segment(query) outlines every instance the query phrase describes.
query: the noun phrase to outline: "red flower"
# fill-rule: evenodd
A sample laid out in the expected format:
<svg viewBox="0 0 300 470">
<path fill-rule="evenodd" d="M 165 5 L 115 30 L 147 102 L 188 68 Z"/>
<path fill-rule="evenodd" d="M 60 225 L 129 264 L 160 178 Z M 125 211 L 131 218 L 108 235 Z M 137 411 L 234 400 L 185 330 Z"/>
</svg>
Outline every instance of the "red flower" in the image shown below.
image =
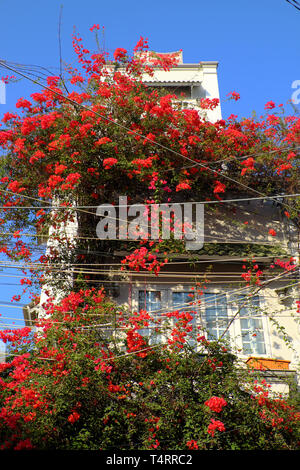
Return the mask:
<svg viewBox="0 0 300 470">
<path fill-rule="evenodd" d="M 76 84 L 78 82 L 82 83 L 84 82 L 84 78 L 82 76 L 78 75 L 72 77 L 70 82 L 73 84 Z"/>
<path fill-rule="evenodd" d="M 78 173 L 72 173 L 68 175 L 66 179 L 66 182 L 72 185 L 74 185 L 78 182 L 81 177 L 82 176 Z"/>
<path fill-rule="evenodd" d="M 155 137 L 156 138 L 154 134 L 150 133 L 149 132 L 143 142 L 143 145 L 145 145 L 151 141 L 153 141 L 151 142 L 155 141 Z"/>
<path fill-rule="evenodd" d="M 210 99 L 208 98 L 201 98 L 200 103 L 200 107 L 203 109 L 208 109 L 212 110 L 216 108 L 219 104 L 219 99 L 217 98 Z"/>
<path fill-rule="evenodd" d="M 24 440 L 19 442 L 14 448 L 14 450 L 29 450 L 33 449 L 33 445 L 31 443 L 30 439 L 28 438 Z"/>
<path fill-rule="evenodd" d="M 268 110 L 266 109 L 271 109 L 275 108 L 275 103 L 272 101 L 270 101 L 265 104 L 265 109 Z"/>
<path fill-rule="evenodd" d="M 73 424 L 74 423 L 80 418 L 80 414 L 75 411 L 71 413 L 68 418 L 68 421 Z"/>
<path fill-rule="evenodd" d="M 116 61 L 119 60 L 123 59 L 125 56 L 126 58 L 127 50 L 122 48 L 117 48 L 114 53 L 114 58 Z"/>
<path fill-rule="evenodd" d="M 108 159 L 104 159 L 103 162 L 104 169 L 109 169 L 113 166 L 118 162 L 118 160 L 114 158 L 106 158 Z"/>
<path fill-rule="evenodd" d="M 214 396 L 205 402 L 205 405 L 209 407 L 211 411 L 213 411 L 217 413 L 221 412 L 224 406 L 225 407 L 227 404 L 227 402 L 221 397 Z"/>
<path fill-rule="evenodd" d="M 59 175 L 63 173 L 66 168 L 67 170 L 67 166 L 62 164 L 56 163 L 55 168 L 55 174 Z"/>
<path fill-rule="evenodd" d="M 19 182 L 17 181 L 13 181 L 11 182 L 10 182 L 7 188 L 9 190 L 13 192 L 18 192 L 19 194 L 22 190 L 23 192 L 25 188 L 21 188 L 20 186 L 21 186 Z"/>
<path fill-rule="evenodd" d="M 211 419 L 211 422 L 208 427 L 207 431 L 213 438 L 215 434 L 215 432 L 216 430 L 221 431 L 221 432 L 226 430 L 225 429 L 224 423 L 218 420 Z"/>
<path fill-rule="evenodd" d="M 51 188 L 55 188 L 59 183 L 63 181 L 63 177 L 62 179 L 59 175 L 51 175 L 48 180 L 48 186 Z"/>
<path fill-rule="evenodd" d="M 242 176 L 246 173 L 248 169 L 250 170 L 254 170 L 254 159 L 251 157 L 250 157 L 247 159 L 240 163 L 246 167 L 243 169 L 241 173 Z"/>
<path fill-rule="evenodd" d="M 94 29 L 100 30 L 99 29 L 99 24 L 94 24 L 90 29 L 90 30 L 92 33 Z"/>
<path fill-rule="evenodd" d="M 227 95 L 230 98 L 228 99 L 232 99 L 236 101 L 240 99 L 240 94 L 234 91 L 232 92 Z"/>
<path fill-rule="evenodd" d="M 33 164 L 34 162 L 39 160 L 45 157 L 44 151 L 43 153 L 41 150 L 37 150 L 32 156 L 29 160 L 30 164 Z"/>
<path fill-rule="evenodd" d="M 277 233 L 276 232 L 274 229 L 270 229 L 269 232 L 270 235 L 275 236 L 276 236 Z"/>
<path fill-rule="evenodd" d="M 27 108 L 28 111 L 32 110 L 31 109 L 31 103 L 27 100 L 23 98 L 21 98 L 17 101 L 16 106 L 18 108 Z"/>
<path fill-rule="evenodd" d="M 187 446 L 189 450 L 198 450 L 199 447 L 198 446 L 197 441 L 193 440 L 188 441 L 186 442 L 186 446 Z"/>
<path fill-rule="evenodd" d="M 181 182 L 183 183 L 179 183 L 176 187 L 176 192 L 183 190 L 190 189 L 191 189 L 191 186 L 186 182 Z"/>
<path fill-rule="evenodd" d="M 111 141 L 112 140 L 107 137 L 104 137 L 100 138 L 97 142 L 96 140 L 95 145 L 101 145 L 111 142 Z"/>
<path fill-rule="evenodd" d="M 147 159 L 143 159 L 139 158 L 131 161 L 131 164 L 137 165 L 140 172 L 141 168 L 150 168 L 152 165 L 153 159 L 155 159 L 155 157 L 148 157 Z"/>
<path fill-rule="evenodd" d="M 140 40 L 139 40 L 134 48 L 134 52 L 138 52 L 136 51 L 146 49 L 148 48 L 148 40 L 143 38 L 144 37 L 140 37 Z"/>
<path fill-rule="evenodd" d="M 226 186 L 219 181 L 215 181 L 216 187 L 215 185 L 214 192 L 215 193 L 225 192 L 225 188 Z"/>
</svg>

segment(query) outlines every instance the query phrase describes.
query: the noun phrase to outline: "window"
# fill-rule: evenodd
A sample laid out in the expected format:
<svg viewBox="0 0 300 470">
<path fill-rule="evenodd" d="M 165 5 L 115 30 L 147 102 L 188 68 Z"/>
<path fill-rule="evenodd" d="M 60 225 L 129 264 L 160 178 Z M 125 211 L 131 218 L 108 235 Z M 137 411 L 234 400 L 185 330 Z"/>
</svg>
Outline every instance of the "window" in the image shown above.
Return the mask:
<svg viewBox="0 0 300 470">
<path fill-rule="evenodd" d="M 148 311 L 151 312 L 161 309 L 161 291 L 148 291 L 140 290 L 139 293 L 139 310 L 143 309 Z"/>
<path fill-rule="evenodd" d="M 158 317 L 162 307 L 162 292 L 158 290 L 157 291 L 141 290 L 138 293 L 138 307 L 139 311 L 141 310 L 145 310 L 150 313 L 154 313 L 153 317 Z M 149 322 L 149 327 L 147 328 L 140 329 L 139 332 L 141 335 L 149 337 L 150 344 L 157 343 L 161 341 L 161 334 L 154 334 L 154 328 L 157 326 L 155 322 Z"/>
<path fill-rule="evenodd" d="M 157 88 L 163 90 L 165 94 L 169 94 L 176 95 L 177 98 L 182 100 L 183 99 L 191 99 L 191 85 L 185 85 L 179 84 L 171 86 L 166 85 L 162 84 L 158 86 L 148 86 L 148 88 L 152 90 L 153 89 Z"/>
<path fill-rule="evenodd" d="M 162 330 L 164 326 L 163 321 L 168 321 L 161 315 L 169 311 L 176 310 L 189 312 L 193 317 L 191 323 L 193 331 L 188 338 L 188 345 L 196 348 L 197 344 L 196 337 L 197 327 L 203 327 L 206 332 L 207 339 L 211 341 L 223 338 L 231 342 L 233 346 L 240 350 L 246 355 L 266 355 L 270 346 L 267 343 L 267 319 L 262 317 L 260 310 L 261 302 L 258 296 L 250 298 L 246 295 L 232 295 L 221 292 L 217 293 L 205 292 L 200 298 L 200 305 L 194 303 L 194 292 L 190 290 L 178 291 L 174 289 L 165 287 L 160 289 L 158 284 L 153 289 L 135 290 L 135 304 L 138 310 L 145 310 L 153 316 L 154 320 L 148 326 L 139 330 L 140 334 L 149 338 L 149 344 L 156 344 L 167 340 Z M 158 323 L 161 318 L 162 324 Z"/>
<path fill-rule="evenodd" d="M 196 317 L 195 312 L 196 306 L 190 303 L 193 301 L 193 294 L 189 291 L 183 291 L 181 292 L 172 292 L 172 307 L 177 310 L 181 312 L 186 312 L 190 313 L 193 317 L 190 323 L 193 328 L 193 332 L 189 336 L 187 343 L 192 347 L 196 347 L 197 343 L 195 336 L 196 330 Z"/>
<path fill-rule="evenodd" d="M 190 302 L 193 302 L 192 293 L 191 291 L 183 291 L 177 292 L 170 289 L 165 289 L 161 290 L 138 290 L 138 310 L 145 310 L 151 314 L 152 313 L 155 320 L 159 320 L 160 314 L 168 311 L 175 310 L 182 312 L 189 312 L 193 317 L 191 324 L 195 332 L 196 323 L 195 306 Z M 160 332 L 155 332 L 155 328 L 159 328 L 160 326 L 157 321 L 149 322 L 149 327 L 140 329 L 139 333 L 144 336 L 149 337 L 149 344 L 156 344 L 163 341 L 163 334 Z M 188 344 L 193 347 L 197 344 L 196 340 L 193 338 L 193 334 L 191 334 L 188 340 Z M 163 329 L 163 324 L 161 326 Z"/>
<path fill-rule="evenodd" d="M 248 298 L 244 295 L 239 295 L 235 297 L 237 303 L 236 308 L 239 312 L 241 335 L 242 341 L 243 353 L 249 355 L 255 354 L 262 355 L 266 354 L 266 348 L 264 330 L 262 317 L 261 319 L 259 297 L 255 296 Z"/>
<path fill-rule="evenodd" d="M 205 307 L 205 313 L 206 327 L 208 335 L 207 340 L 216 340 L 222 337 L 228 325 L 227 300 L 225 294 L 204 293 Z M 224 338 L 228 338 L 228 333 L 227 331 Z"/>
</svg>

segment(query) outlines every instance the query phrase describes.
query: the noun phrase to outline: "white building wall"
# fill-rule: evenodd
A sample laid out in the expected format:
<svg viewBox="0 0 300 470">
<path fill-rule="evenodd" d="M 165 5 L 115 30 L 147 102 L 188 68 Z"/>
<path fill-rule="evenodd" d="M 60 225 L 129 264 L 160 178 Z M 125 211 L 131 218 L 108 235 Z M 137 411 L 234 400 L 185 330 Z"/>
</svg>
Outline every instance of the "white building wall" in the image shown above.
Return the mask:
<svg viewBox="0 0 300 470">
<path fill-rule="evenodd" d="M 216 122 L 222 118 L 221 111 L 220 99 L 217 70 L 218 68 L 218 62 L 214 61 L 202 61 L 202 62 L 190 64 L 180 63 L 171 68 L 168 72 L 160 69 L 154 71 L 153 76 L 145 74 L 143 77 L 143 81 L 150 86 L 162 87 L 173 86 L 179 87 L 187 85 L 191 86 L 191 99 L 184 99 L 188 107 L 199 111 L 200 115 L 211 122 Z M 213 110 L 207 110 L 203 111 L 199 106 L 199 102 L 202 98 L 215 99 L 219 99 L 219 105 Z"/>
<path fill-rule="evenodd" d="M 63 298 L 73 285 L 73 268 L 69 263 L 65 253 L 69 253 L 71 260 L 73 251 L 76 245 L 76 239 L 78 232 L 78 223 L 76 211 L 70 211 L 70 213 L 64 209 L 65 220 L 59 223 L 55 227 L 50 225 L 45 254 L 50 265 L 53 263 L 52 268 L 50 268 L 50 274 L 45 275 L 45 283 L 41 289 L 39 315 L 42 318 L 45 314 L 45 308 L 49 299 L 55 299 L 56 302 Z M 54 208 L 59 206 L 60 202 L 57 198 L 53 203 L 53 209 L 52 214 L 54 218 L 56 211 L 60 216 L 60 210 Z M 55 283 L 60 278 L 64 285 L 60 290 L 54 287 Z M 56 251 L 54 257 L 52 251 Z M 56 263 L 58 267 L 54 267 Z"/>
</svg>

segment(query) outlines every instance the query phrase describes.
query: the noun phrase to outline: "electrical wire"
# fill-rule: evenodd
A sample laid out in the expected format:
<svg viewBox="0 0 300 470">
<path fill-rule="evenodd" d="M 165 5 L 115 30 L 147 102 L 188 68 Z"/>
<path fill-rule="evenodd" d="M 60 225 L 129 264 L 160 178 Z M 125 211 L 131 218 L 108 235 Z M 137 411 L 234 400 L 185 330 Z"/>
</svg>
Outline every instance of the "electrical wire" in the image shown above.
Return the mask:
<svg viewBox="0 0 300 470">
<path fill-rule="evenodd" d="M 266 196 L 247 198 L 226 199 L 218 200 L 191 201 L 187 202 L 180 202 L 160 203 L 162 204 L 155 203 L 151 203 L 143 204 L 145 203 L 125 204 L 113 204 L 113 207 L 116 208 L 123 207 L 121 208 L 130 207 L 133 205 L 144 205 L 148 207 L 157 205 L 166 204 L 172 206 L 190 204 L 201 204 L 205 205 L 214 204 L 219 204 L 237 202 L 246 202 L 260 200 L 267 200 L 277 198 L 282 199 L 287 198 L 300 197 L 300 193 L 296 193 L 294 194 L 281 194 L 270 196 Z M 30 210 L 45 209 L 49 209 L 54 211 L 59 210 L 72 210 L 76 211 L 82 209 L 95 209 L 102 205 L 106 205 L 105 203 L 98 205 L 89 205 L 67 206 L 63 205 L 59 206 L 54 206 L 50 205 L 46 206 L 0 206 L 0 209 L 11 210 L 17 209 L 19 210 L 23 209 Z M 21 193 L 17 196 L 23 196 Z M 38 199 L 36 200 L 43 202 L 42 200 Z M 0 189 L 1 192 L 6 190 Z"/>
<path fill-rule="evenodd" d="M 210 292 L 208 293 L 212 293 L 215 295 L 211 301 L 212 305 L 217 299 L 225 297 L 223 296 L 229 297 L 233 295 L 239 295 L 242 293 L 247 294 L 248 297 L 251 298 L 251 286 L 245 286 L 233 289 L 218 293 Z M 193 300 L 176 305 L 176 309 L 181 308 L 187 307 L 193 304 L 202 305 L 197 302 L 201 301 L 201 297 L 196 291 L 197 299 Z M 285 289 L 299 285 L 300 281 L 292 283 L 282 287 L 276 288 L 276 290 L 280 290 Z M 282 273 L 272 278 L 271 281 L 276 281 L 290 274 L 289 272 L 285 272 L 287 273 Z M 152 310 L 151 313 L 157 314 L 166 310 L 167 308 L 163 307 L 156 310 Z M 236 298 L 228 303 L 235 303 L 237 302 Z M 23 308 L 14 305 L 10 308 Z M 63 312 L 66 313 L 74 313 L 73 311 Z M 270 279 L 264 282 L 269 284 Z M 209 301 L 205 301 L 207 306 Z M 193 290 L 189 293 L 193 294 Z M 35 306 L 34 309 L 39 307 Z M 7 307 L 4 304 L 3 307 Z M 93 313 L 90 315 L 94 315 Z"/>
<path fill-rule="evenodd" d="M 300 11 L 300 3 L 296 0 L 286 0 L 287 2 L 293 6 L 298 10 Z"/>
</svg>

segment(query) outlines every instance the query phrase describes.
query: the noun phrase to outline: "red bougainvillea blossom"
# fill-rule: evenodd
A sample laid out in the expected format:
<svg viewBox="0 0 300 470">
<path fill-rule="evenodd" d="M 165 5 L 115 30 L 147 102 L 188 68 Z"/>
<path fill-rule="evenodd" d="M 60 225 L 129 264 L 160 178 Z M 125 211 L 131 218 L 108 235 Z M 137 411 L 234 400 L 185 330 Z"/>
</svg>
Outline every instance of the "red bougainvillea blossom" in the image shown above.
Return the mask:
<svg viewBox="0 0 300 470">
<path fill-rule="evenodd" d="M 117 48 L 114 52 L 114 58 L 116 61 L 119 60 L 123 59 L 125 56 L 126 58 L 127 50 L 123 48 Z"/>
<path fill-rule="evenodd" d="M 231 99 L 237 101 L 240 99 L 240 94 L 234 91 L 226 95 L 230 98 L 228 99 Z"/>
<path fill-rule="evenodd" d="M 187 446 L 189 450 L 198 450 L 199 448 L 198 444 L 196 440 L 189 440 L 188 442 L 187 440 L 186 446 Z"/>
<path fill-rule="evenodd" d="M 213 438 L 215 435 L 215 433 L 216 431 L 223 432 L 226 430 L 224 423 L 218 420 L 211 419 L 211 421 L 207 429 L 208 434 L 210 434 Z"/>
<path fill-rule="evenodd" d="M 276 105 L 275 104 L 273 101 L 270 101 L 265 104 L 265 109 L 267 110 L 274 109 Z"/>
<path fill-rule="evenodd" d="M 223 399 L 225 398 L 214 396 L 205 402 L 205 405 L 212 411 L 218 413 L 220 413 L 222 410 L 227 404 L 226 400 Z"/>
<path fill-rule="evenodd" d="M 74 423 L 80 418 L 80 414 L 75 411 L 73 412 L 69 415 L 68 420 L 70 423 Z"/>
<path fill-rule="evenodd" d="M 112 158 L 107 158 L 103 160 L 103 165 L 104 169 L 109 169 L 111 168 L 118 163 L 118 160 L 115 158 L 110 157 Z"/>
</svg>

